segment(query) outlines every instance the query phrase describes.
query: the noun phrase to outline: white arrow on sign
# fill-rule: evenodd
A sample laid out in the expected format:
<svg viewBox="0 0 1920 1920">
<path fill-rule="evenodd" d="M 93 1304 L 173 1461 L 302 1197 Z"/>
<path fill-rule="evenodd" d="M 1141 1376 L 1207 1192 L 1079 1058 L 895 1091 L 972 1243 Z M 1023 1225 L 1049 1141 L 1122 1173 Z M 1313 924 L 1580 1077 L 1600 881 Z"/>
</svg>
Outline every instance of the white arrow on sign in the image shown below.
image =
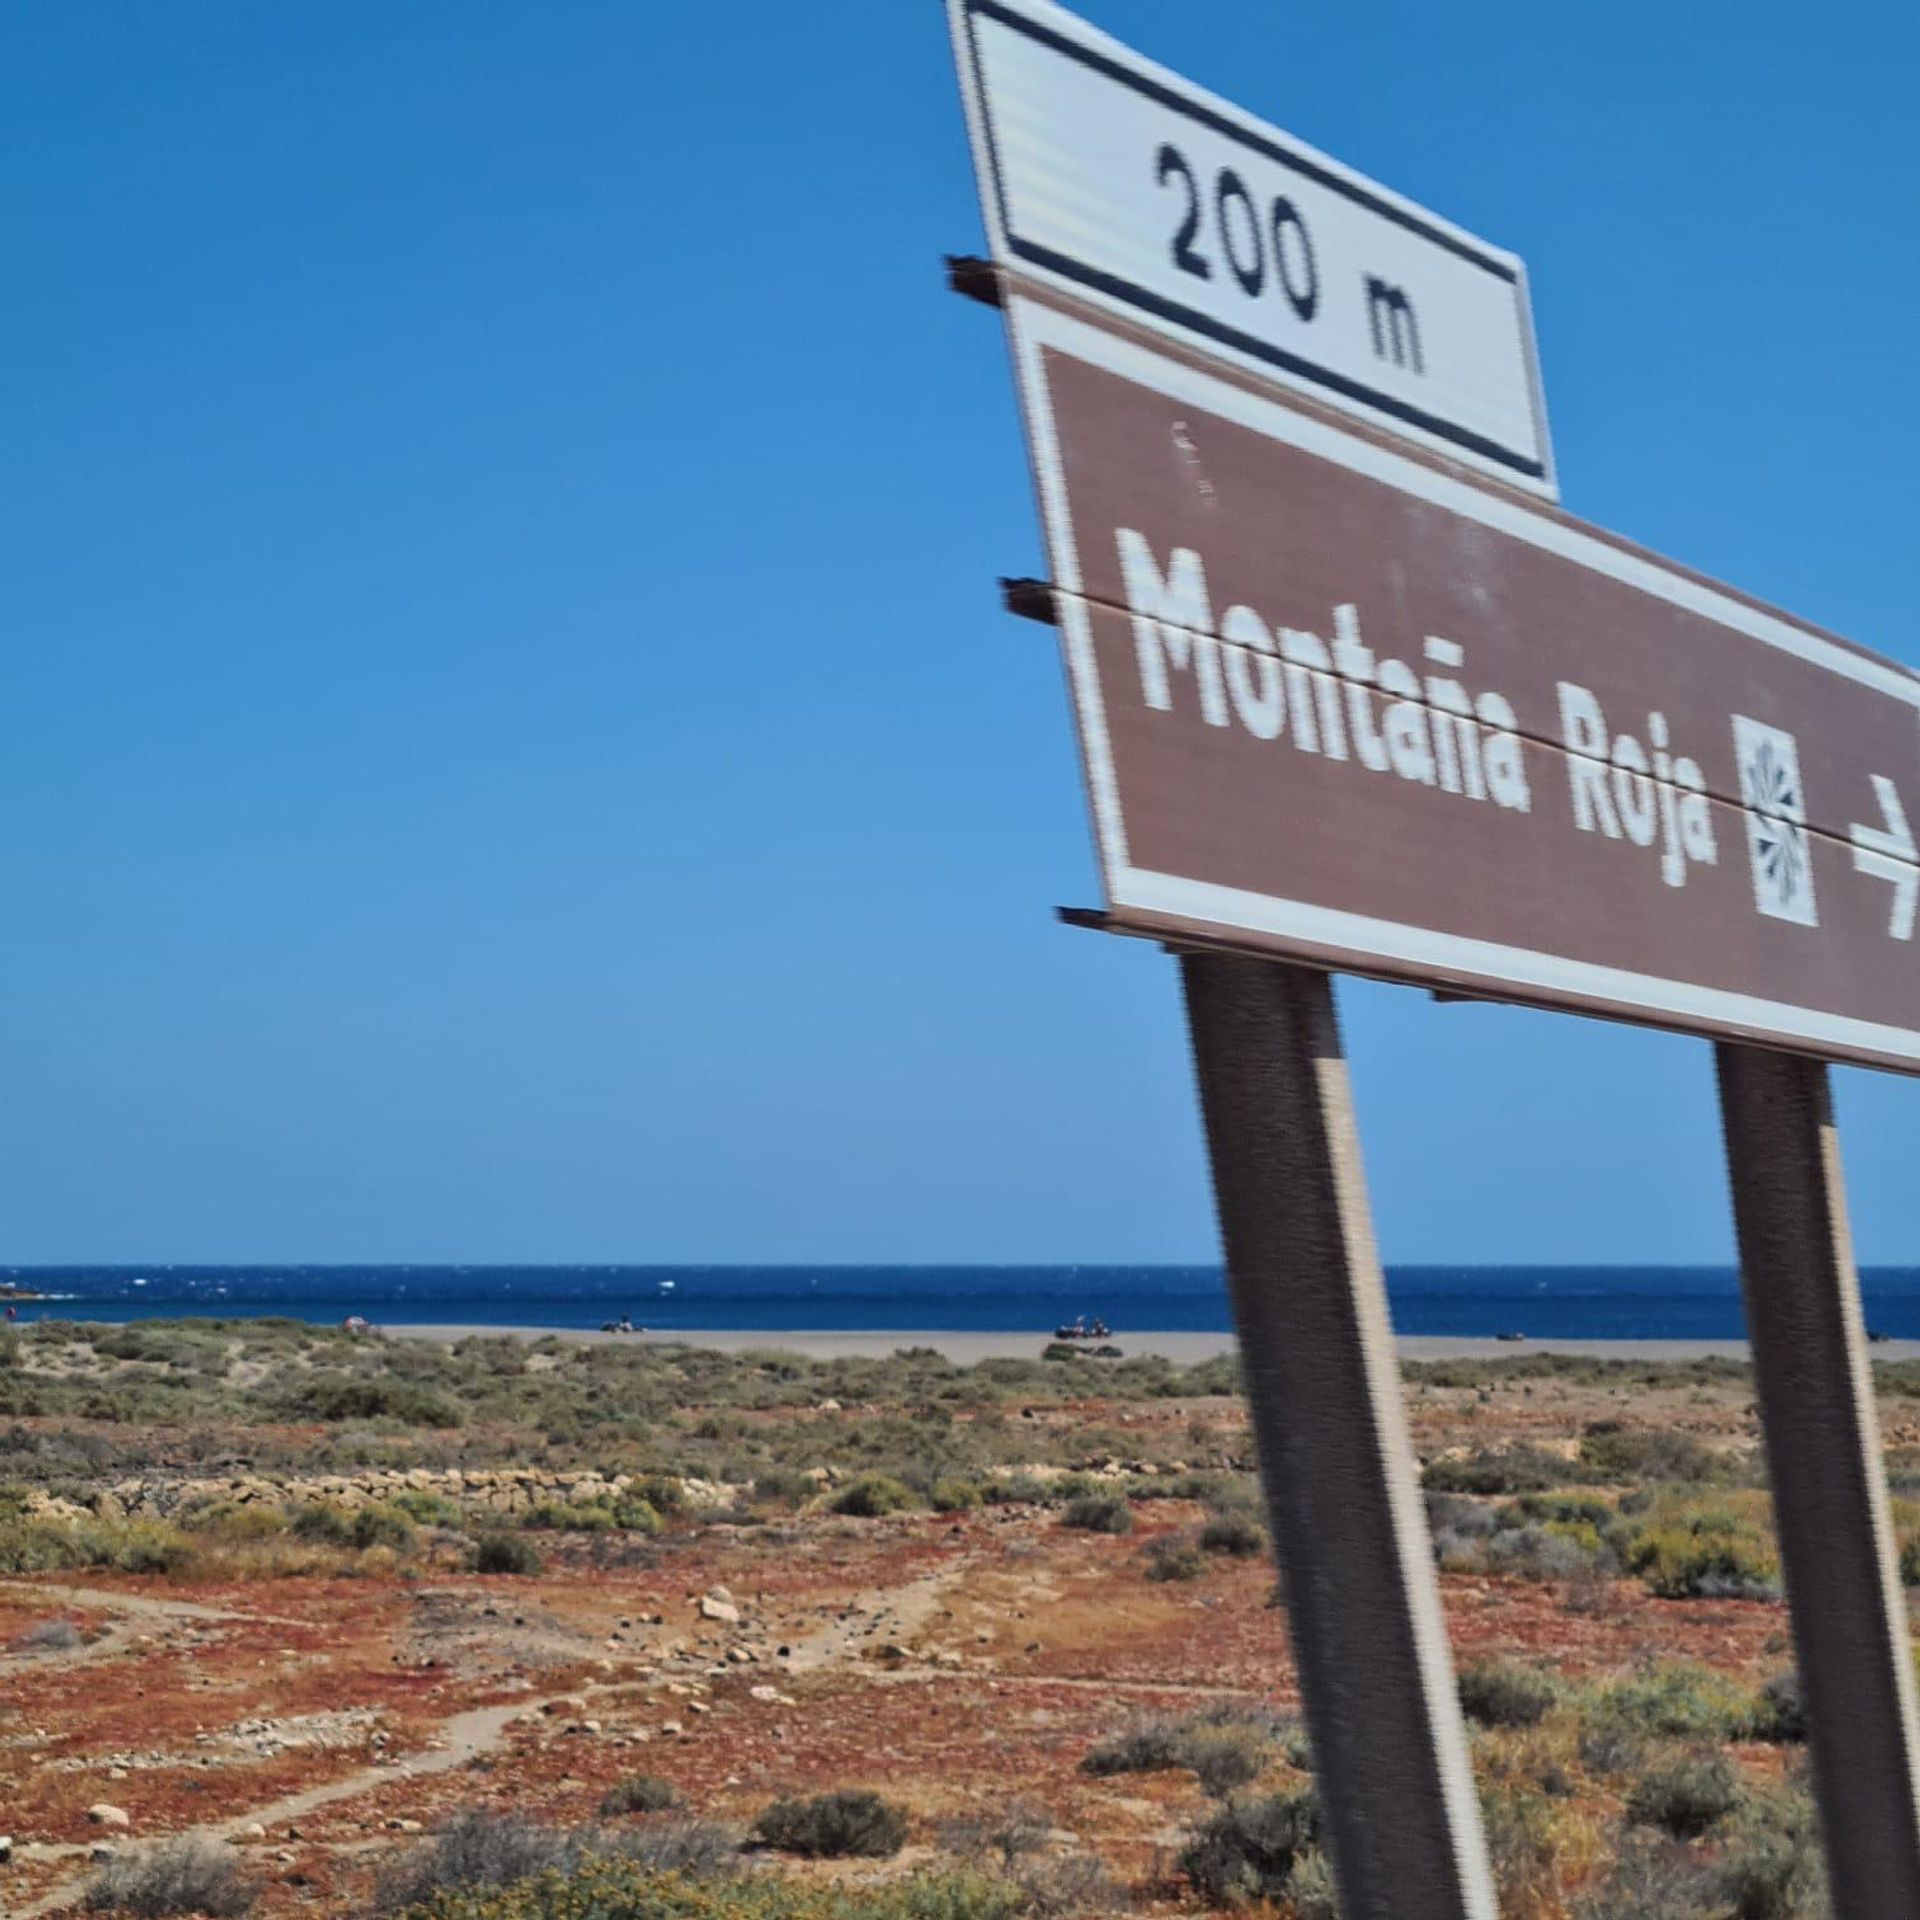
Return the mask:
<svg viewBox="0 0 1920 1920">
<path fill-rule="evenodd" d="M 1885 818 L 1884 830 L 1856 823 L 1850 826 L 1854 869 L 1891 882 L 1893 890 L 1888 931 L 1892 938 L 1905 941 L 1913 937 L 1920 890 L 1920 855 L 1895 786 L 1889 778 L 1876 774 L 1869 776 Z"/>
</svg>

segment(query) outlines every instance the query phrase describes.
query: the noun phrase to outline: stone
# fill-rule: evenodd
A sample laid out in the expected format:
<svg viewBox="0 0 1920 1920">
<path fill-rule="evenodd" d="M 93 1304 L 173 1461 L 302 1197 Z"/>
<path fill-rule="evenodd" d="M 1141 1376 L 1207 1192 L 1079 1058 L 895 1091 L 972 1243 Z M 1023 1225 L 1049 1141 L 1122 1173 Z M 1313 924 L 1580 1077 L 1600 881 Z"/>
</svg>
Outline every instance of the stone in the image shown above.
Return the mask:
<svg viewBox="0 0 1920 1920">
<path fill-rule="evenodd" d="M 88 1819 L 95 1825 L 124 1830 L 131 1827 L 131 1817 L 126 1810 L 110 1803 L 100 1802 L 88 1807 Z"/>
<path fill-rule="evenodd" d="M 725 1624 L 738 1625 L 741 1619 L 739 1608 L 728 1599 L 716 1598 L 712 1593 L 702 1597 L 698 1610 L 703 1618 Z"/>
</svg>

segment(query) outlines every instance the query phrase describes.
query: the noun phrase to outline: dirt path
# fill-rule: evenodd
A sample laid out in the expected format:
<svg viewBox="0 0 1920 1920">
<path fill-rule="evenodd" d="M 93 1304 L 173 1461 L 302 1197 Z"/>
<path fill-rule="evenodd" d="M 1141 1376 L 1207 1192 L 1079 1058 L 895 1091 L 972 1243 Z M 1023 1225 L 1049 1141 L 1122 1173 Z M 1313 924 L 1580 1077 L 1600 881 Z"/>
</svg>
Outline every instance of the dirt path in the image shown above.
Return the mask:
<svg viewBox="0 0 1920 1920">
<path fill-rule="evenodd" d="M 96 1638 L 74 1647 L 13 1651 L 0 1664 L 0 1674 L 67 1669 L 107 1659 L 126 1650 L 134 1627 L 144 1622 L 170 1626 L 211 1624 L 300 1626 L 304 1623 L 286 1616 L 212 1607 L 200 1603 L 164 1599 L 104 1589 L 78 1588 L 39 1582 L 7 1581 L 6 1591 L 39 1595 L 60 1606 L 113 1616 Z"/>
<path fill-rule="evenodd" d="M 536 1698 L 460 1712 L 439 1725 L 433 1746 L 292 1795 L 166 1836 L 170 1839 L 192 1836 L 229 1842 L 255 1824 L 265 1827 L 290 1823 L 322 1807 L 381 1788 L 393 1782 L 450 1771 L 499 1746 L 508 1726 L 525 1715 L 543 1713 L 552 1701 Z M 65 1881 L 28 1905 L 0 1909 L 8 1920 L 31 1920 L 70 1909 L 83 1898 L 91 1879 L 91 1875 Z M 76 1847 L 60 1850 L 71 1855 L 85 1850 Z M 589 1694 L 602 1690 L 590 1687 L 574 1691 Z"/>
<path fill-rule="evenodd" d="M 7 1592 L 38 1594 L 59 1604 L 103 1612 L 113 1612 L 128 1616 L 199 1622 L 261 1624 L 300 1627 L 307 1623 L 299 1618 L 245 1609 L 223 1608 L 188 1601 L 167 1599 L 110 1589 L 94 1589 L 47 1582 L 15 1580 L 5 1582 Z"/>
<path fill-rule="evenodd" d="M 868 1589 L 848 1597 L 844 1607 L 849 1617 L 829 1621 L 806 1635 L 791 1640 L 786 1669 L 797 1676 L 843 1660 L 859 1660 L 862 1642 L 905 1639 L 931 1621 L 946 1593 L 972 1568 L 979 1556 L 965 1553 L 897 1588 Z"/>
<path fill-rule="evenodd" d="M 544 1711 L 551 1701 L 543 1698 L 468 1710 L 441 1723 L 434 1746 L 379 1764 L 193 1831 L 228 1841 L 251 1825 L 271 1826 L 295 1821 L 318 1808 L 397 1781 L 433 1775 L 455 1769 L 496 1747 L 513 1720 Z M 591 1686 L 576 1690 L 585 1697 L 601 1690 Z"/>
<path fill-rule="evenodd" d="M 252 1826 L 284 1826 L 328 1805 L 374 1792 L 394 1782 L 452 1771 L 497 1748 L 514 1721 L 541 1714 L 560 1700 L 630 1691 L 630 1681 L 579 1685 L 566 1693 L 467 1710 L 439 1724 L 428 1747 L 289 1796 L 167 1835 L 230 1841 Z M 859 1661 L 860 1642 L 908 1637 L 931 1619 L 948 1589 L 968 1570 L 974 1556 L 965 1554 L 898 1587 L 869 1589 L 851 1598 L 851 1618 L 832 1621 L 791 1643 L 790 1671 L 806 1672 L 840 1661 Z M 126 1617 L 165 1618 L 180 1621 L 277 1622 L 277 1617 L 103 1591 L 47 1587 L 37 1589 L 101 1611 L 114 1610 Z M 71 1909 L 84 1897 L 92 1875 L 66 1880 L 29 1904 L 0 1908 L 6 1920 L 34 1920 Z M 38 1858 L 77 1856 L 84 1848 L 34 1848 Z M 108 1636 L 83 1652 L 95 1655 Z"/>
</svg>

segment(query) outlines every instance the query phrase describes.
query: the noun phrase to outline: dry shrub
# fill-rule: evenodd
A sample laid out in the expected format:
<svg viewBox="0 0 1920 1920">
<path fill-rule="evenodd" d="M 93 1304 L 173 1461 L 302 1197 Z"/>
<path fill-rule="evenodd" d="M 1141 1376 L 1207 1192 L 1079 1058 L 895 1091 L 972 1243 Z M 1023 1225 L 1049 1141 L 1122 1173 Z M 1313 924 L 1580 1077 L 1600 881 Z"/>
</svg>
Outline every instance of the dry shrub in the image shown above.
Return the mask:
<svg viewBox="0 0 1920 1920">
<path fill-rule="evenodd" d="M 836 1513 L 863 1518 L 872 1518 L 915 1509 L 922 1504 L 918 1496 L 900 1480 L 885 1474 L 874 1473 L 861 1476 L 836 1495 L 831 1504 Z"/>
<path fill-rule="evenodd" d="M 1125 1497 L 1119 1493 L 1102 1491 L 1084 1494 L 1070 1501 L 1062 1514 L 1062 1524 L 1068 1527 L 1114 1535 L 1126 1534 L 1132 1530 L 1134 1522 L 1131 1506 Z"/>
<path fill-rule="evenodd" d="M 755 1838 L 769 1849 L 810 1857 L 889 1857 L 897 1853 L 907 1840 L 908 1822 L 904 1810 L 868 1789 L 840 1789 L 808 1799 L 782 1799 L 764 1811 L 754 1829 Z"/>
<path fill-rule="evenodd" d="M 1468 1718 L 1485 1727 L 1523 1728 L 1538 1725 L 1559 1699 L 1559 1689 L 1552 1677 L 1511 1662 L 1495 1660 L 1476 1663 L 1462 1670 L 1456 1682 L 1462 1709 Z"/>
<path fill-rule="evenodd" d="M 537 1575 L 543 1570 L 544 1561 L 535 1546 L 521 1535 L 490 1531 L 479 1536 L 474 1547 L 474 1570 L 480 1574 Z"/>
<path fill-rule="evenodd" d="M 133 1916 L 135 1920 L 164 1920 L 168 1916 L 200 1915 L 219 1920 L 246 1913 L 256 1899 L 254 1886 L 244 1877 L 230 1848 L 199 1836 L 184 1837 L 126 1851 L 109 1860 L 89 1885 L 83 1901 L 88 1911 Z"/>
<path fill-rule="evenodd" d="M 1164 1537 L 1151 1542 L 1146 1553 L 1146 1576 L 1150 1581 L 1161 1582 L 1185 1581 L 1200 1578 L 1205 1574 L 1208 1565 L 1205 1555 L 1190 1541 L 1172 1537 Z"/>
<path fill-rule="evenodd" d="M 600 1803 L 599 1812 L 608 1817 L 633 1813 L 652 1814 L 671 1810 L 679 1804 L 678 1791 L 671 1782 L 658 1775 L 638 1774 L 620 1780 L 607 1790 Z"/>
<path fill-rule="evenodd" d="M 372 1909 L 379 1914 L 393 1914 L 425 1902 L 439 1894 L 479 1888 L 501 1888 L 549 1871 L 566 1871 L 579 1865 L 586 1851 L 578 1837 L 514 1814 L 473 1807 L 458 1813 L 435 1837 L 414 1849 L 378 1878 Z"/>
<path fill-rule="evenodd" d="M 1221 1906 L 1249 1901 L 1285 1899 L 1301 1863 L 1318 1850 L 1319 1816 L 1314 1790 L 1306 1788 L 1294 1792 L 1227 1802 L 1194 1832 L 1180 1857 L 1180 1867 L 1201 1897 Z"/>
<path fill-rule="evenodd" d="M 1696 1839 L 1715 1827 L 1736 1808 L 1741 1794 L 1734 1770 L 1721 1754 L 1703 1751 L 1669 1756 L 1653 1763 L 1633 1784 L 1626 1801 L 1627 1818 L 1637 1825 L 1657 1827 L 1677 1839 Z"/>
<path fill-rule="evenodd" d="M 11 1642 L 11 1651 L 24 1653 L 69 1651 L 80 1646 L 84 1640 L 81 1631 L 73 1621 L 62 1615 L 28 1624 Z"/>
</svg>

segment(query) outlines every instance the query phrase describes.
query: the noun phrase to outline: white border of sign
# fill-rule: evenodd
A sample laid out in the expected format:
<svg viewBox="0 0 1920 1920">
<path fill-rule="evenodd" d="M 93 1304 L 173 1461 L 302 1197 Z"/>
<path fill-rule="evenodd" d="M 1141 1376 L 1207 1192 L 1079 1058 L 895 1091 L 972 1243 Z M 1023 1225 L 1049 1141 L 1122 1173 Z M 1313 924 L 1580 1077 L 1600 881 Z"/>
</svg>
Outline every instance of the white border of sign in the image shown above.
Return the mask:
<svg viewBox="0 0 1920 1920">
<path fill-rule="evenodd" d="M 1524 262 L 1122 44 L 1050 0 L 946 0 L 990 252 L 998 263 L 1223 358 L 1244 370 L 1296 389 L 1529 492 L 1557 501 L 1558 491 Z M 1008 212 L 1009 178 L 976 29 L 981 18 L 1037 44 L 1196 128 L 1233 144 L 1247 167 L 1276 166 L 1300 184 L 1291 193 L 1319 191 L 1406 245 L 1426 244 L 1503 282 L 1513 303 L 1511 351 L 1519 356 L 1533 443 L 1513 446 L 1450 414 L 1444 402 L 1391 389 L 1391 379 L 1360 376 L 1301 340 L 1289 345 L 1232 324 L 1196 283 L 1190 300 L 1151 289 L 1121 267 L 1114 239 L 1083 204 L 1088 180 L 1060 211 L 1065 226 L 1054 245 L 1017 232 Z M 1108 182 L 1111 171 L 1095 168 L 1091 182 Z"/>
<path fill-rule="evenodd" d="M 1111 905 L 1377 957 L 1413 969 L 1454 970 L 1544 992 L 1606 1003 L 1687 1024 L 1711 1022 L 1826 1048 L 1883 1054 L 1920 1065 L 1920 1032 L 1137 868 L 1129 860 L 1073 523 L 1041 352 L 1050 347 L 1614 578 L 1912 706 L 1920 726 L 1920 677 L 1894 664 L 1859 653 L 1503 495 L 1460 480 L 1036 301 L 1010 296 L 1006 311 L 1043 512 L 1105 883 Z"/>
</svg>

